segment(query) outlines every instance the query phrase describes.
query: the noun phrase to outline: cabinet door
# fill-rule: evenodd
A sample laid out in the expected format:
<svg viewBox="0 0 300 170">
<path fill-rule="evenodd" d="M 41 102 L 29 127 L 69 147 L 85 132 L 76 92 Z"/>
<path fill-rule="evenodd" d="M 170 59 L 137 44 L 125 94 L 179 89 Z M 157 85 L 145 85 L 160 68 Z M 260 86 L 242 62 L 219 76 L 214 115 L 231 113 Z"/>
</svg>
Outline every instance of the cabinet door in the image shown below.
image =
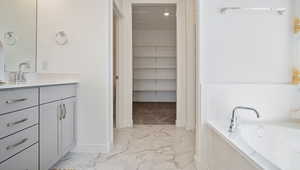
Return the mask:
<svg viewBox="0 0 300 170">
<path fill-rule="evenodd" d="M 60 127 L 61 129 L 61 154 L 63 154 L 63 155 L 70 151 L 75 144 L 75 121 L 75 109 L 76 103 L 75 98 L 71 98 L 62 101 L 62 105 L 64 112 Z"/>
<path fill-rule="evenodd" d="M 58 128 L 59 118 L 61 111 L 60 106 L 59 108 L 60 103 L 55 102 L 53 103 L 42 105 L 40 107 L 40 170 L 47 170 L 52 167 L 59 158 L 59 150 L 58 133 Z"/>
</svg>

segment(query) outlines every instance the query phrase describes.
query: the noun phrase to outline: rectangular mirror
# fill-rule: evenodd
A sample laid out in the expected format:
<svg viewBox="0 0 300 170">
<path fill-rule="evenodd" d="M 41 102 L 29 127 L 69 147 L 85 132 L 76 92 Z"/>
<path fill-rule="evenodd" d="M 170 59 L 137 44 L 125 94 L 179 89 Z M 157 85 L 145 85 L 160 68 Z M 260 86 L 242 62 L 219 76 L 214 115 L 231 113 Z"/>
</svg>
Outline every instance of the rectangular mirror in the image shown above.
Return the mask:
<svg viewBox="0 0 300 170">
<path fill-rule="evenodd" d="M 18 71 L 18 66 L 22 63 L 29 63 L 30 67 L 23 68 L 24 71 L 29 72 L 36 72 L 36 10 L 36 0 L 0 0 L 0 40 L 2 44 L 2 57 L 0 54 L 0 64 L 5 66 L 5 71 L 12 72 Z"/>
</svg>

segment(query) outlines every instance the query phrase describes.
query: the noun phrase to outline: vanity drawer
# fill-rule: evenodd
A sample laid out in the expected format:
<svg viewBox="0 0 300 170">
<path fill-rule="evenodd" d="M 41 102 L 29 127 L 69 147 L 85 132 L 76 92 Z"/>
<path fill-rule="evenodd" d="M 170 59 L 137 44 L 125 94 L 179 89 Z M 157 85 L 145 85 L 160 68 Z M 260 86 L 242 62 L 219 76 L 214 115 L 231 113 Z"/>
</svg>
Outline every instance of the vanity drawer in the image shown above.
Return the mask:
<svg viewBox="0 0 300 170">
<path fill-rule="evenodd" d="M 2 91 L 0 91 L 0 114 L 1 114 L 18 110 L 38 105 L 38 89 L 36 88 L 30 88 L 26 89 L 13 89 Z"/>
<path fill-rule="evenodd" d="M 1 164 L 0 165 L 0 170 L 38 170 L 38 144 L 36 144 L 34 145 L 20 153 L 4 162 Z"/>
<path fill-rule="evenodd" d="M 42 104 L 51 102 L 64 99 L 67 98 L 76 96 L 76 84 L 73 84 L 69 85 L 63 85 L 53 86 L 41 87 L 40 90 L 40 103 Z"/>
<path fill-rule="evenodd" d="M 38 124 L 38 107 L 33 107 L 35 108 L 31 108 L 15 112 L 7 114 L 1 115 L 0 116 L 0 138 L 2 138 L 16 132 L 31 126 L 37 124 Z"/>
<path fill-rule="evenodd" d="M 21 151 L 34 144 L 38 142 L 38 127 L 36 126 L 29 128 L 22 131 L 13 135 L 7 137 L 0 140 L 0 162 L 1 162 L 7 159 Z"/>
</svg>

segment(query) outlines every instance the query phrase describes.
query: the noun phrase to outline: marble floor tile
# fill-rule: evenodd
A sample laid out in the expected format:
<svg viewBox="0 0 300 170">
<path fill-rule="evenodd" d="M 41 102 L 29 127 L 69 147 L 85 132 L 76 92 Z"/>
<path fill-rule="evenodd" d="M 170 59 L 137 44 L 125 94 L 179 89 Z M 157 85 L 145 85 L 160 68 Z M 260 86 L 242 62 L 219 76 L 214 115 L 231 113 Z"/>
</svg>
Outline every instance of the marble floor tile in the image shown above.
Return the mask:
<svg viewBox="0 0 300 170">
<path fill-rule="evenodd" d="M 133 128 L 117 129 L 115 131 L 115 143 L 114 148 L 110 153 L 104 154 L 70 153 L 66 156 L 54 166 L 54 169 L 95 170 L 196 170 L 193 159 L 194 153 L 194 131 L 187 131 L 181 128 L 177 128 L 171 125 L 138 125 Z"/>
</svg>

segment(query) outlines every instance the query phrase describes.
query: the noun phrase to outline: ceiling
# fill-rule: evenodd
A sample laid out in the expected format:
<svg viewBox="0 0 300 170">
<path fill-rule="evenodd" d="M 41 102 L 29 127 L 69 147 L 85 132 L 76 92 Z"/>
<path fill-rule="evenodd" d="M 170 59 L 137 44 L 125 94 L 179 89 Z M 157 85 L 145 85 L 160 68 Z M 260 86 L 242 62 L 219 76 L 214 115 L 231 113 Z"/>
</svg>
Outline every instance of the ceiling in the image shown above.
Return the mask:
<svg viewBox="0 0 300 170">
<path fill-rule="evenodd" d="M 134 6 L 133 9 L 133 29 L 138 30 L 176 30 L 176 5 L 144 5 L 142 6 Z M 168 16 L 164 16 L 165 11 L 171 14 Z"/>
</svg>

